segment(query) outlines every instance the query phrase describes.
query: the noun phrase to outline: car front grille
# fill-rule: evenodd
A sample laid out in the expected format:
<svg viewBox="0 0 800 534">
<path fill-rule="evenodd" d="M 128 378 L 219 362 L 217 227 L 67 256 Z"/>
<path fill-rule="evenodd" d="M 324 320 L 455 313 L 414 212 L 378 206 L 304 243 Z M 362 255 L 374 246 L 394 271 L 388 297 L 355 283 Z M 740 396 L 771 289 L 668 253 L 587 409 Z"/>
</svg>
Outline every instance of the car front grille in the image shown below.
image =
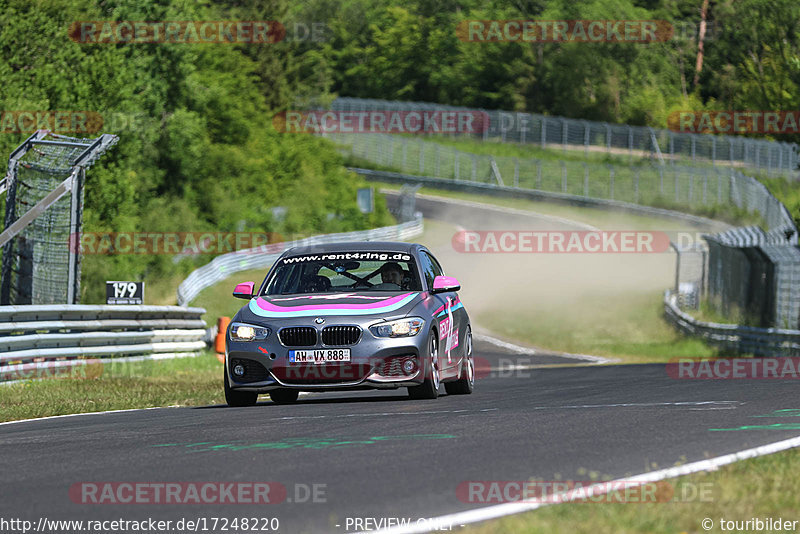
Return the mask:
<svg viewBox="0 0 800 534">
<path fill-rule="evenodd" d="M 281 329 L 278 335 L 279 335 L 280 342 L 285 346 L 290 347 L 313 346 L 317 344 L 317 332 L 315 328 L 311 327 L 289 327 Z"/>
<path fill-rule="evenodd" d="M 361 334 L 361 330 L 358 326 L 345 325 L 326 326 L 322 331 L 322 343 L 329 346 L 338 346 L 353 345 L 358 342 Z"/>
<path fill-rule="evenodd" d="M 243 359 L 231 359 L 229 363 L 230 365 L 231 375 L 235 381 L 242 383 L 260 382 L 268 380 L 268 373 L 265 367 L 261 364 L 253 360 Z M 243 376 L 239 376 L 233 373 L 233 369 L 238 365 L 242 365 L 245 369 L 245 372 Z"/>
</svg>

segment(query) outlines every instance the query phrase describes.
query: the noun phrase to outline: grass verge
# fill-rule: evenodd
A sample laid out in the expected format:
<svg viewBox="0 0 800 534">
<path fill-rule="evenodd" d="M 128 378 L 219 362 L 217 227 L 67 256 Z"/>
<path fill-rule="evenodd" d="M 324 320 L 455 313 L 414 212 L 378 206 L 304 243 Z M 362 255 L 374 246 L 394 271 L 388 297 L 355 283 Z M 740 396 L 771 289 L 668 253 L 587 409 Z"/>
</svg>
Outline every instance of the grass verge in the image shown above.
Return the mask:
<svg viewBox="0 0 800 534">
<path fill-rule="evenodd" d="M 213 353 L 206 351 L 198 356 L 165 360 L 151 360 L 136 362 L 109 361 L 105 363 L 92 363 L 58 375 L 64 377 L 21 381 L 0 385 L 0 421 L 7 421 L 77 413 L 168 406 L 193 406 L 224 403 L 224 394 L 222 384 L 222 365 Z"/>
<path fill-rule="evenodd" d="M 515 313 L 501 316 L 491 312 L 478 314 L 473 320 L 502 338 L 547 349 L 577 354 L 587 354 L 617 359 L 622 363 L 644 363 L 667 362 L 673 358 L 690 357 L 712 358 L 716 356 L 715 350 L 697 339 L 682 336 L 663 320 L 662 294 L 658 292 L 638 294 L 631 294 L 616 298 L 580 297 L 564 301 L 562 306 L 550 301 L 547 306 L 518 309 Z"/>
<path fill-rule="evenodd" d="M 669 481 L 675 490 L 670 502 L 622 503 L 617 504 L 580 502 L 545 507 L 535 511 L 491 521 L 468 527 L 462 531 L 471 534 L 520 534 L 546 532 L 550 533 L 581 534 L 610 533 L 617 534 L 649 532 L 658 534 L 675 533 L 729 532 L 732 528 L 722 529 L 719 521 L 745 521 L 757 518 L 800 520 L 797 511 L 797 496 L 800 491 L 800 478 L 793 475 L 800 470 L 800 449 L 791 450 L 730 464 L 710 473 L 698 473 Z M 705 530 L 701 523 L 706 518 L 712 519 L 713 524 L 710 530 Z M 757 532 L 767 530 L 751 527 L 741 531 Z M 800 523 L 796 523 L 791 532 L 796 532 Z"/>
</svg>

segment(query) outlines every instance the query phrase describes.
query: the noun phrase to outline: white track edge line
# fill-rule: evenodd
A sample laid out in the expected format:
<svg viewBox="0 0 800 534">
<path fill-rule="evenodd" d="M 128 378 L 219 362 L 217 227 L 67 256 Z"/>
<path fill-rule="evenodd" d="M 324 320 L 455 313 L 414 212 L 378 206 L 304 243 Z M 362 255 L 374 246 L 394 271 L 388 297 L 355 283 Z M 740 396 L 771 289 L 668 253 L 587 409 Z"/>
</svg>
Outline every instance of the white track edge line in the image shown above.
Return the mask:
<svg viewBox="0 0 800 534">
<path fill-rule="evenodd" d="M 536 355 L 540 355 L 540 351 L 535 349 L 514 344 L 485 334 L 473 333 L 473 337 L 478 340 L 487 342 L 494 345 L 518 354 Z M 613 363 L 619 361 L 618 359 L 612 359 L 590 355 L 552 352 L 545 355 L 550 355 L 580 360 L 589 361 L 599 364 Z"/>
<path fill-rule="evenodd" d="M 85 412 L 42 417 L 38 418 L 24 419 L 4 422 L 0 422 L 0 426 L 21 423 L 39 421 L 82 416 L 95 415 L 141 411 L 171 408 L 175 406 L 166 406 L 164 407 L 154 407 L 131 409 L 112 410 L 92 412 Z"/>
<path fill-rule="evenodd" d="M 613 488 L 614 484 L 625 484 L 629 487 L 704 471 L 713 471 L 722 466 L 743 460 L 776 453 L 800 446 L 800 436 L 709 459 L 663 469 L 617 480 L 600 483 L 581 490 L 576 490 L 563 494 L 559 502 L 520 502 L 506 503 L 428 518 L 424 522 L 411 525 L 405 525 L 371 531 L 371 534 L 379 533 L 388 534 L 412 534 L 430 532 L 432 528 L 426 528 L 425 524 L 431 524 L 435 528 L 446 524 L 457 526 L 489 520 L 534 510 L 552 504 L 560 504 L 588 496 L 604 494 Z"/>
</svg>

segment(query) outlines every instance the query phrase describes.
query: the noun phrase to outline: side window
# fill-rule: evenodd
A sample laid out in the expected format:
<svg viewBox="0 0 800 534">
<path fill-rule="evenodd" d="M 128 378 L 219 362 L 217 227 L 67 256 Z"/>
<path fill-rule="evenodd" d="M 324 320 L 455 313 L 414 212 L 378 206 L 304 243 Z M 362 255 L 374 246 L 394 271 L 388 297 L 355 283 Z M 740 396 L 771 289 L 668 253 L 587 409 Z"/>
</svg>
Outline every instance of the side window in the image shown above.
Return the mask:
<svg viewBox="0 0 800 534">
<path fill-rule="evenodd" d="M 439 276 L 444 275 L 444 271 L 439 263 L 436 259 L 436 258 L 429 254 L 425 254 L 430 258 L 432 264 L 435 276 Z"/>
<path fill-rule="evenodd" d="M 433 288 L 433 281 L 435 277 L 435 272 L 434 267 L 429 255 L 424 252 L 420 252 L 420 261 L 422 270 L 429 290 Z"/>
</svg>

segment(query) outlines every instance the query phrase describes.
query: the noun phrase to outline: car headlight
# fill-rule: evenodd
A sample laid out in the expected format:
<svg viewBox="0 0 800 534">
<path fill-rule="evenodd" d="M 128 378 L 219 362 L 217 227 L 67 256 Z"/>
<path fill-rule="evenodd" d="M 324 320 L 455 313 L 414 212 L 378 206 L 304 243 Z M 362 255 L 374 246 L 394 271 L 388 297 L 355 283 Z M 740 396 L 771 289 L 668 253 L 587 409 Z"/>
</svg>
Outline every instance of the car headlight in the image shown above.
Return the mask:
<svg viewBox="0 0 800 534">
<path fill-rule="evenodd" d="M 241 323 L 232 323 L 230 327 L 230 339 L 236 341 L 246 341 L 261 340 L 265 339 L 269 336 L 270 332 L 269 328 Z"/>
<path fill-rule="evenodd" d="M 409 337 L 417 335 L 426 322 L 422 319 L 417 317 L 412 317 L 378 324 L 370 328 L 373 334 L 379 337 Z"/>
</svg>

